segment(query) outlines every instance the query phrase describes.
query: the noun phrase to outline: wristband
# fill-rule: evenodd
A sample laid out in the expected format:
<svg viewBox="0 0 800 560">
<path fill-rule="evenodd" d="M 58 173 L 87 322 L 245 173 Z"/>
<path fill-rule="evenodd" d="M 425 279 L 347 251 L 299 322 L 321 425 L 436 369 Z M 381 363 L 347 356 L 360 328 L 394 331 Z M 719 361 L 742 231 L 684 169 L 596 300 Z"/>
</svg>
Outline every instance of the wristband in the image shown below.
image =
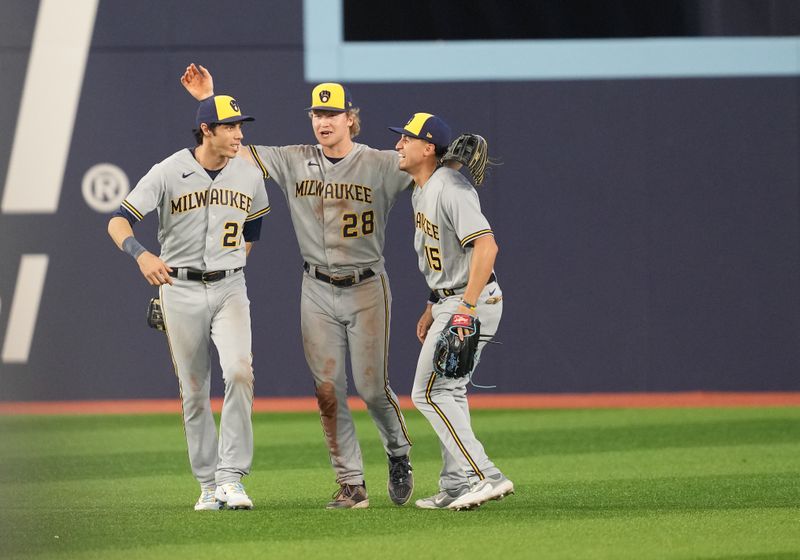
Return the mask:
<svg viewBox="0 0 800 560">
<path fill-rule="evenodd" d="M 465 307 L 470 310 L 475 310 L 477 307 L 477 305 L 475 305 L 468 303 L 463 299 L 461 299 L 460 303 Z"/>
<path fill-rule="evenodd" d="M 122 250 L 129 255 L 135 260 L 144 252 L 146 251 L 145 247 L 141 245 L 138 241 L 134 236 L 128 236 L 122 243 Z"/>
</svg>

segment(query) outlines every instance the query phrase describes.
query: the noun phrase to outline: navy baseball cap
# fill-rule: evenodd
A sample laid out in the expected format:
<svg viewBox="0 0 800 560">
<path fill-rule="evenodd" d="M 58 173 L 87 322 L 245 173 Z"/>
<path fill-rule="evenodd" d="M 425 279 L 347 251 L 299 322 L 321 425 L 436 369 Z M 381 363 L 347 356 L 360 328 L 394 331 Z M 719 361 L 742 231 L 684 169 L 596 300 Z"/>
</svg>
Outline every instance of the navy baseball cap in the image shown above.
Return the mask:
<svg viewBox="0 0 800 560">
<path fill-rule="evenodd" d="M 311 101 L 311 106 L 305 110 L 321 110 L 335 112 L 344 112 L 354 108 L 352 98 L 348 89 L 341 84 L 337 83 L 321 83 L 312 90 Z"/>
<path fill-rule="evenodd" d="M 240 108 L 237 102 L 233 97 L 226 95 L 216 95 L 201 101 L 196 114 L 196 126 L 199 130 L 201 123 L 211 124 L 214 123 L 232 123 L 244 121 L 255 121 L 254 117 L 246 115 L 242 115 Z"/>
<path fill-rule="evenodd" d="M 438 147 L 448 147 L 452 138 L 451 128 L 442 119 L 434 115 L 427 113 L 415 113 L 403 127 L 389 127 L 389 130 L 399 134 L 428 141 Z"/>
</svg>

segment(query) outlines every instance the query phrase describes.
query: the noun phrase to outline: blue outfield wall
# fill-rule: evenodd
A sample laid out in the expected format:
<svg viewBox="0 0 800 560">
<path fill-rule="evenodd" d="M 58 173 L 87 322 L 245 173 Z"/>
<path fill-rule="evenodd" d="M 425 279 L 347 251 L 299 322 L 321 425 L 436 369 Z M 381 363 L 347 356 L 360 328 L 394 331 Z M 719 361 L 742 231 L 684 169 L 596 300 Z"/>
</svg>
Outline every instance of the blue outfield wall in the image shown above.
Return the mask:
<svg viewBox="0 0 800 560">
<path fill-rule="evenodd" d="M 505 294 L 505 313 L 498 337 L 504 345 L 488 347 L 475 383 L 497 385 L 497 392 L 714 391 L 800 390 L 800 215 L 800 78 L 786 75 L 692 77 L 468 80 L 450 81 L 349 82 L 365 123 L 360 142 L 391 149 L 396 138 L 385 127 L 403 123 L 416 110 L 440 114 L 458 131 L 482 132 L 501 163 L 480 190 L 482 205 L 496 233 L 500 251 L 496 270 Z M 0 218 L 0 400 L 37 400 L 175 397 L 178 390 L 164 336 L 145 327 L 145 304 L 154 294 L 130 258 L 118 251 L 106 234 L 107 212 L 94 209 L 121 194 L 112 178 L 87 179 L 87 171 L 99 164 L 114 164 L 133 185 L 155 162 L 190 144 L 195 103 L 177 81 L 189 61 L 201 63 L 213 71 L 218 93 L 232 93 L 258 121 L 246 130 L 245 142 L 277 145 L 315 142 L 304 108 L 309 102 L 302 2 L 243 1 L 222 13 L 217 2 L 101 2 L 98 7 L 56 211 L 16 211 L 4 205 Z M 300 255 L 282 194 L 273 184 L 267 187 L 273 207 L 246 269 L 253 317 L 257 396 L 313 395 L 299 334 Z M 410 196 L 403 196 L 393 210 L 387 234 L 387 264 L 394 299 L 390 357 L 391 384 L 400 395 L 410 391 L 419 345 L 413 333 L 428 294 L 415 260 Z M 0 188 L 6 188 L 37 16 L 37 2 L 10 0 L 0 26 L 0 124 Z M 24 185 L 33 200 L 40 191 L 39 174 L 51 163 L 52 124 L 33 119 L 37 140 L 23 149 L 38 154 Z M 19 273 L 29 255 L 46 255 L 41 300 L 37 310 L 34 276 Z M 147 247 L 156 248 L 154 215 L 135 230 Z M 26 357 L 18 348 L 19 340 L 31 342 Z M 55 82 L 51 94 L 58 98 L 62 84 Z M 214 391 L 219 395 L 222 383 L 216 375 Z"/>
</svg>

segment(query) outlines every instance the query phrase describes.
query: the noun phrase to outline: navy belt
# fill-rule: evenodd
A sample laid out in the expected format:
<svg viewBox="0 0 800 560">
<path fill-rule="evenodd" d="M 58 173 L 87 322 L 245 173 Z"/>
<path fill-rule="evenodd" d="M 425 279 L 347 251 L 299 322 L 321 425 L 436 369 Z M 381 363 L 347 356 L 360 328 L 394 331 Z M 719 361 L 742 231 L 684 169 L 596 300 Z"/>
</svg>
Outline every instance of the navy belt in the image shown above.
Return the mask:
<svg viewBox="0 0 800 560">
<path fill-rule="evenodd" d="M 209 271 L 205 272 L 189 269 L 174 269 L 168 274 L 172 277 L 179 278 L 179 270 L 186 270 L 186 280 L 201 281 L 205 283 L 211 283 L 216 282 L 242 270 L 245 267 L 239 267 L 234 269 L 228 270 Z"/>
<path fill-rule="evenodd" d="M 315 267 L 314 272 L 314 276 L 319 280 L 330 284 L 337 287 L 349 287 L 359 283 L 361 281 L 371 277 L 375 276 L 375 272 L 369 268 L 361 270 L 358 275 L 358 281 L 355 274 L 346 276 L 330 276 L 321 272 Z M 306 262 L 304 262 L 303 267 L 306 272 L 310 272 L 310 265 Z"/>
<path fill-rule="evenodd" d="M 439 298 L 449 297 L 453 296 L 459 293 L 463 293 L 466 289 L 466 285 L 460 287 L 451 289 L 438 289 L 431 292 Z M 487 281 L 487 285 L 492 283 L 496 281 L 496 277 L 493 271 Z"/>
</svg>

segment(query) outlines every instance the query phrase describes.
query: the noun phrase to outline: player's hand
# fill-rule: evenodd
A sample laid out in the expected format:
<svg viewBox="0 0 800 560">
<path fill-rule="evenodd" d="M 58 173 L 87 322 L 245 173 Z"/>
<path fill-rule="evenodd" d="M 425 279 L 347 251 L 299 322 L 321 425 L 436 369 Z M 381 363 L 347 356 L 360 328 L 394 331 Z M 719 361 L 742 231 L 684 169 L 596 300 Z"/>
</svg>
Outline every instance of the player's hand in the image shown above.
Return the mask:
<svg viewBox="0 0 800 560">
<path fill-rule="evenodd" d="M 137 259 L 141 273 L 150 284 L 154 286 L 160 286 L 164 284 L 173 284 L 173 279 L 168 274 L 173 270 L 157 256 L 145 250 Z"/>
<path fill-rule="evenodd" d="M 461 304 L 455 314 L 467 314 L 472 316 L 476 316 L 476 312 L 475 308 L 471 309 Z M 469 334 L 470 330 L 459 328 L 456 331 L 460 340 L 463 341 L 465 336 Z"/>
<path fill-rule="evenodd" d="M 433 322 L 432 311 L 432 305 L 427 305 L 426 309 L 420 318 L 417 324 L 416 333 L 419 341 L 423 343 L 431 326 Z"/>
<path fill-rule="evenodd" d="M 184 87 L 193 97 L 199 101 L 210 97 L 214 94 L 213 79 L 209 71 L 201 65 L 196 65 L 192 62 L 186 69 L 180 80 L 181 83 Z"/>
</svg>

